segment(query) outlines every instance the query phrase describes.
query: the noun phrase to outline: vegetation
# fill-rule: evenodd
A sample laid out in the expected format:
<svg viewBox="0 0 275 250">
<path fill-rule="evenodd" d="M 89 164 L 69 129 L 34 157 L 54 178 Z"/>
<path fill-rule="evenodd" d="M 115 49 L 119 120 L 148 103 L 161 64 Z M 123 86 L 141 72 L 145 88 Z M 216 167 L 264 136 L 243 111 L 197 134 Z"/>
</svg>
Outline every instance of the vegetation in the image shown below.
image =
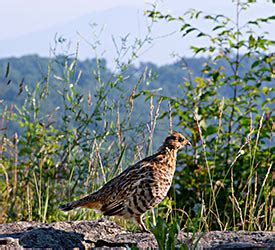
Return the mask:
<svg viewBox="0 0 275 250">
<path fill-rule="evenodd" d="M 201 54 L 201 59 L 182 59 L 175 64 L 159 67 L 152 64 L 143 64 L 138 67 L 131 66 L 140 47 L 135 45 L 127 63 L 118 60 L 118 69 L 114 72 L 107 69 L 105 61 L 98 58 L 81 62 L 75 58 L 59 56 L 49 60 L 31 56 L 23 58 L 24 66 L 15 66 L 21 60 L 9 59 L 1 62 L 2 85 L 1 90 L 1 115 L 0 174 L 1 204 L 0 221 L 29 220 L 49 221 L 73 219 L 93 219 L 99 216 L 92 211 L 78 210 L 65 214 L 57 209 L 60 202 L 70 201 L 95 190 L 127 166 L 151 153 L 171 128 L 187 134 L 192 140 L 193 148 L 179 153 L 174 185 L 167 197 L 158 208 L 146 215 L 146 222 L 152 229 L 160 245 L 170 247 L 175 245 L 175 236 L 180 228 L 193 233 L 200 231 L 217 230 L 272 230 L 272 169 L 274 150 L 272 135 L 274 126 L 272 110 L 274 106 L 274 56 L 271 52 L 274 47 L 275 41 L 269 40 L 267 35 L 255 32 L 255 28 L 275 20 L 274 16 L 240 23 L 239 16 L 250 5 L 236 1 L 237 20 L 233 20 L 222 15 L 208 15 L 199 11 L 191 10 L 185 16 L 177 17 L 162 14 L 155 9 L 146 13 L 153 22 L 177 22 L 184 37 L 190 35 L 208 40 L 207 46 L 191 47 L 195 54 Z M 210 35 L 191 24 L 198 18 L 203 18 L 210 23 L 212 30 Z M 41 79 L 36 78 L 40 66 Z"/>
</svg>

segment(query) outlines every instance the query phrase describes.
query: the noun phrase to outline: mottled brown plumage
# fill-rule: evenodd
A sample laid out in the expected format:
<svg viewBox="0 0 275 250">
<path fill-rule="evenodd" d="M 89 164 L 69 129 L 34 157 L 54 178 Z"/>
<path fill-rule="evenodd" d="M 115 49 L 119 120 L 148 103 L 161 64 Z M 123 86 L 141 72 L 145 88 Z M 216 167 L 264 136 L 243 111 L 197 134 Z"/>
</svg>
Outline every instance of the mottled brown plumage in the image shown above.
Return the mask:
<svg viewBox="0 0 275 250">
<path fill-rule="evenodd" d="M 59 207 L 66 212 L 77 207 L 82 207 L 91 208 L 99 211 L 108 216 L 121 216 L 126 219 L 133 219 L 139 225 L 141 229 L 147 231 L 142 221 L 142 216 L 145 212 L 159 204 L 166 196 L 172 182 L 176 165 L 176 161 L 177 151 L 185 145 L 190 145 L 190 142 L 183 136 L 180 133 L 174 132 L 166 138 L 162 145 L 156 153 L 140 161 L 124 170 L 121 174 L 117 176 L 108 182 L 99 190 L 79 200 L 68 203 Z"/>
</svg>

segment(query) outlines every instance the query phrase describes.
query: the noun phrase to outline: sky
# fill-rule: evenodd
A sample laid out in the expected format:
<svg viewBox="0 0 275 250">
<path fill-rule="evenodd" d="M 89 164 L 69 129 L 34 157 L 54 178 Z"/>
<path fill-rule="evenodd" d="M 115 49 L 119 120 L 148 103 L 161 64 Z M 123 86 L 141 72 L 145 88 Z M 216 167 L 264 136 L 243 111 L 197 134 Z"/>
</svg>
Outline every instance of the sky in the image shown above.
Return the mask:
<svg viewBox="0 0 275 250">
<path fill-rule="evenodd" d="M 0 7 L 1 40 L 14 37 L 43 29 L 72 20 L 76 18 L 95 11 L 100 11 L 120 6 L 128 5 L 127 0 L 117 0 L 113 1 L 109 0 L 41 0 L 0 0 Z M 131 5 L 138 5 L 143 1 L 131 0 Z"/>
<path fill-rule="evenodd" d="M 113 1 L 109 0 L 17 0 L 0 0 L 0 57 L 19 56 L 30 53 L 36 53 L 46 57 L 49 49 L 50 40 L 53 40 L 53 31 L 62 32 L 71 28 L 71 32 L 75 34 L 82 28 L 73 23 L 78 23 L 85 27 L 83 23 L 88 22 L 82 17 L 93 17 L 97 15 L 97 19 L 102 23 L 98 24 L 104 26 L 104 20 L 109 18 L 100 19 L 101 16 L 112 15 L 112 11 L 119 15 L 127 17 L 127 21 L 123 20 L 122 23 L 116 24 L 117 20 L 110 20 L 108 25 L 112 27 L 112 21 L 116 26 L 121 25 L 121 29 L 111 27 L 106 31 L 104 41 L 106 40 L 108 47 L 112 36 L 123 36 L 126 32 L 139 34 L 140 26 L 145 26 L 146 22 L 145 18 L 141 17 L 144 10 L 150 8 L 150 4 L 154 2 L 150 0 L 117 0 Z M 235 8 L 231 0 L 210 0 L 206 1 L 202 0 L 160 0 L 158 4 L 160 10 L 170 13 L 178 15 L 182 14 L 191 8 L 202 10 L 211 13 L 222 13 L 234 18 L 235 14 Z M 164 40 L 153 46 L 143 58 L 144 62 L 149 60 L 163 64 L 168 63 L 172 50 L 171 45 L 182 52 L 191 55 L 186 52 L 192 43 L 192 40 L 180 41 L 180 39 L 172 37 L 170 40 Z M 252 18 L 270 16 L 275 14 L 275 5 L 269 1 L 259 0 L 249 11 L 246 15 Z M 164 26 L 158 25 L 154 31 L 155 37 L 162 36 L 169 32 L 169 28 L 162 33 Z M 88 52 L 83 46 L 81 57 L 84 59 Z M 70 34 L 69 36 L 73 43 L 80 39 Z M 110 59 L 114 57 L 114 47 L 113 54 L 109 51 L 106 57 Z M 127 16 L 128 9 L 137 11 L 132 13 L 138 13 Z M 269 30 L 275 41 L 275 26 L 273 30 Z M 82 18 L 82 23 L 78 21 Z M 47 33 L 49 37 L 44 37 Z M 173 31 L 175 27 L 170 29 Z M 201 23 L 202 26 L 206 24 Z M 43 41 L 41 34 L 43 34 Z"/>
</svg>

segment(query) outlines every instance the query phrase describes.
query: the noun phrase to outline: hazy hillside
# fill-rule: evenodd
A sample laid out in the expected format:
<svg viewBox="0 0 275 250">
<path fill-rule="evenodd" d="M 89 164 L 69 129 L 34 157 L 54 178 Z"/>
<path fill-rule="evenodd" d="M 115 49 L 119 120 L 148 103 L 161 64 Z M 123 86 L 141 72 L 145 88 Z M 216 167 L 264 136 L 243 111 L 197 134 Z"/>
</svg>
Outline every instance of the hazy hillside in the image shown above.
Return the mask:
<svg viewBox="0 0 275 250">
<path fill-rule="evenodd" d="M 24 91 L 19 96 L 20 86 L 29 86 L 29 88 L 33 88 L 38 81 L 43 81 L 47 75 L 48 65 L 50 62 L 52 69 L 52 74 L 58 76 L 62 75 L 63 67 L 62 57 L 52 60 L 34 55 L 15 58 L 0 59 L 0 78 L 1 82 L 0 89 L 2 99 L 9 103 L 13 102 L 18 103 L 23 99 Z M 182 84 L 187 71 L 182 66 L 181 62 L 173 64 L 159 67 L 157 65 L 150 63 L 141 63 L 138 67 L 130 66 L 124 74 L 131 76 L 131 78 L 125 81 L 122 86 L 125 92 L 130 92 L 136 84 L 146 68 L 151 73 L 150 81 L 139 88 L 144 90 L 149 89 L 158 89 L 160 94 L 172 96 L 175 95 L 180 95 L 178 85 Z M 84 93 L 93 92 L 96 86 L 96 80 L 93 72 L 95 71 L 97 66 L 95 59 L 89 59 L 91 60 L 79 61 L 77 65 L 77 70 L 82 72 L 78 85 L 80 92 Z M 205 59 L 187 59 L 188 64 L 194 75 L 201 75 L 200 70 L 201 66 Z M 112 77 L 112 73 L 107 67 L 105 59 L 101 60 L 102 73 L 101 77 L 106 80 Z M 51 88 L 62 89 L 62 87 L 56 78 L 52 77 L 51 80 Z M 54 95 L 50 95 L 50 106 L 58 105 L 58 98 L 52 93 Z M 8 63 L 9 65 L 9 83 L 5 76 Z M 141 103 L 140 110 L 143 110 L 145 103 Z"/>
<path fill-rule="evenodd" d="M 52 113 L 58 107 L 62 107 L 59 112 L 63 112 L 64 105 L 62 98 L 58 92 L 64 92 L 64 83 L 57 78 L 64 74 L 64 57 L 61 56 L 53 59 L 46 58 L 35 55 L 30 55 L 17 58 L 8 58 L 0 60 L 0 99 L 2 102 L 1 109 L 7 104 L 15 104 L 21 106 L 27 95 L 25 88 L 32 90 L 38 82 L 45 85 L 48 72 L 48 65 L 51 65 L 51 76 L 49 79 L 49 95 L 46 101 L 40 106 L 43 113 L 41 116 Z M 183 62 L 179 62 L 162 66 L 158 66 L 152 63 L 141 63 L 138 67 L 130 66 L 122 75 L 125 79 L 120 87 L 124 95 L 130 96 L 133 89 L 146 69 L 148 79 L 140 84 L 137 91 L 151 90 L 156 91 L 156 95 L 184 98 L 184 92 L 182 89 L 185 80 L 190 77 L 202 76 L 201 67 L 207 60 L 203 58 L 196 59 L 188 58 Z M 89 94 L 93 95 L 98 85 L 95 73 L 97 66 L 96 59 L 88 59 L 90 60 L 78 61 L 75 74 L 75 78 L 77 78 L 77 71 L 82 73 L 77 87 L 78 91 L 83 94 L 84 98 L 87 99 Z M 149 121 L 150 105 L 149 101 L 145 101 L 145 96 L 139 96 L 135 101 L 135 106 L 133 110 L 133 123 L 136 125 Z M 101 75 L 102 81 L 111 81 L 116 77 L 119 72 L 115 73 L 108 69 L 106 61 L 102 58 L 101 63 Z M 159 131 L 167 131 L 168 127 L 167 119 L 158 123 L 155 140 L 157 145 L 162 140 Z M 217 90 L 220 96 L 230 97 L 233 91 L 229 86 L 222 86 Z M 108 95 L 109 102 L 120 102 L 120 94 L 118 90 L 111 90 Z M 10 124 L 14 128 L 9 131 L 20 131 L 18 125 Z M 243 64 L 242 71 L 251 64 L 248 61 Z M 9 77 L 5 78 L 9 64 Z M 59 123 L 60 116 L 56 116 L 57 123 Z M 110 118 L 112 121 L 116 119 L 114 114 L 114 118 Z M 125 110 L 119 110 L 123 113 Z M 87 105 L 86 101 L 83 105 Z"/>
<path fill-rule="evenodd" d="M 62 74 L 63 66 L 62 57 L 51 59 L 34 55 L 31 55 L 18 58 L 10 58 L 0 59 L 0 79 L 1 83 L 0 87 L 1 95 L 1 99 L 10 102 L 18 102 L 21 98 L 17 96 L 19 89 L 20 83 L 33 87 L 37 81 L 41 81 L 47 76 L 48 66 L 49 62 L 51 64 L 53 73 L 56 75 Z M 162 66 L 158 66 L 152 63 L 142 63 L 138 66 L 132 66 L 127 70 L 127 74 L 131 75 L 131 79 L 126 81 L 123 87 L 126 91 L 130 90 L 136 85 L 138 80 L 146 67 L 151 72 L 151 79 L 150 84 L 142 86 L 142 89 L 158 89 L 160 94 L 170 96 L 180 96 L 180 90 L 179 85 L 182 85 L 191 72 L 192 77 L 202 76 L 201 67 L 207 60 L 203 58 L 187 58 L 184 63 L 179 61 L 179 62 Z M 93 90 L 96 81 L 93 72 L 96 68 L 96 63 L 95 59 L 88 59 L 83 61 L 79 61 L 77 65 L 77 70 L 81 71 L 82 73 L 79 83 L 81 90 L 85 93 Z M 105 80 L 111 77 L 112 73 L 107 66 L 107 62 L 103 59 L 101 60 L 102 70 L 102 76 Z M 232 91 L 227 86 L 225 89 L 220 89 L 220 94 L 228 96 Z M 241 71 L 247 69 L 250 65 L 250 61 L 245 61 L 241 67 Z M 6 69 L 9 63 L 9 82 L 5 79 Z M 56 79 L 52 79 L 53 81 L 52 86 L 58 88 Z M 55 97 L 51 96 L 52 103 L 56 103 Z M 220 66 L 224 64 L 221 60 L 221 64 Z M 227 71 L 231 71 L 228 67 Z"/>
</svg>

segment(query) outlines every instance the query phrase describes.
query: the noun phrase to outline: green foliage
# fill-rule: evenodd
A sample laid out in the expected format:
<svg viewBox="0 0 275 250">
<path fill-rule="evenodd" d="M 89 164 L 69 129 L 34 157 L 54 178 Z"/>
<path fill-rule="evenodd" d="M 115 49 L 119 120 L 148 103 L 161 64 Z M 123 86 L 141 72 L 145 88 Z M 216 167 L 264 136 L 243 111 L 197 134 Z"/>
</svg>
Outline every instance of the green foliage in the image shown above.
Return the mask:
<svg viewBox="0 0 275 250">
<path fill-rule="evenodd" d="M 5 95 L 1 107 L 1 128 L 0 169 L 1 207 L 0 218 L 1 222 L 17 220 L 33 220 L 46 221 L 95 217 L 94 212 L 83 214 L 77 211 L 65 216 L 57 207 L 62 203 L 72 200 L 95 190 L 115 175 L 121 172 L 124 164 L 126 151 L 133 160 L 137 160 L 137 153 L 139 149 L 134 146 L 141 142 L 140 138 L 130 138 L 144 128 L 144 123 L 132 127 L 131 115 L 133 111 L 134 97 L 129 98 L 121 86 L 129 76 L 125 70 L 130 65 L 124 64 L 124 69 L 112 74 L 105 67 L 105 62 L 99 59 L 95 59 L 93 74 L 94 79 L 91 91 L 85 91 L 79 86 L 82 72 L 78 67 L 79 61 L 75 58 L 64 57 L 58 56 L 47 65 L 46 75 L 35 84 L 20 84 L 20 92 L 18 92 L 18 100 L 14 103 L 13 98 L 9 99 L 9 95 Z M 10 70 L 13 64 L 8 63 L 6 70 L 4 82 L 9 81 L 11 85 L 15 80 L 10 81 Z M 119 97 L 120 101 L 115 100 L 113 96 Z M 132 140 L 133 144 L 128 142 Z"/>
<path fill-rule="evenodd" d="M 270 230 L 272 223 L 272 176 L 271 171 L 273 162 L 274 148 L 272 144 L 272 129 L 273 124 L 272 109 L 274 105 L 274 89 L 271 84 L 274 68 L 274 56 L 271 52 L 275 42 L 267 38 L 266 34 L 260 34 L 253 31 L 254 24 L 260 27 L 263 23 L 275 21 L 273 16 L 240 23 L 240 14 L 248 8 L 249 4 L 236 1 L 237 21 L 222 15 L 209 15 L 199 11 L 191 10 L 183 17 L 174 17 L 170 15 L 164 15 L 156 11 L 149 11 L 147 15 L 155 20 L 165 20 L 169 22 L 178 22 L 183 36 L 193 35 L 198 39 L 202 38 L 208 41 L 207 46 L 191 47 L 195 54 L 208 55 L 208 61 L 204 63 L 200 77 L 190 74 L 180 87 L 184 97 L 159 96 L 168 99 L 172 106 L 174 120 L 178 121 L 178 126 L 191 132 L 193 149 L 192 154 L 181 153 L 178 158 L 179 166 L 176 174 L 177 196 L 177 207 L 191 213 L 194 223 L 198 218 L 198 213 L 202 214 L 199 229 L 206 230 L 215 229 Z M 194 26 L 191 21 L 202 18 L 209 22 L 208 28 L 212 26 L 210 34 Z M 249 67 L 242 66 L 249 61 Z M 226 95 L 220 96 L 226 91 Z"/>
<path fill-rule="evenodd" d="M 161 250 L 168 249 L 175 249 L 177 241 L 177 237 L 179 230 L 179 226 L 177 222 L 175 221 L 171 223 L 168 224 L 163 218 L 159 217 L 158 216 L 156 226 L 151 227 L 151 231 L 154 235 Z"/>
</svg>

